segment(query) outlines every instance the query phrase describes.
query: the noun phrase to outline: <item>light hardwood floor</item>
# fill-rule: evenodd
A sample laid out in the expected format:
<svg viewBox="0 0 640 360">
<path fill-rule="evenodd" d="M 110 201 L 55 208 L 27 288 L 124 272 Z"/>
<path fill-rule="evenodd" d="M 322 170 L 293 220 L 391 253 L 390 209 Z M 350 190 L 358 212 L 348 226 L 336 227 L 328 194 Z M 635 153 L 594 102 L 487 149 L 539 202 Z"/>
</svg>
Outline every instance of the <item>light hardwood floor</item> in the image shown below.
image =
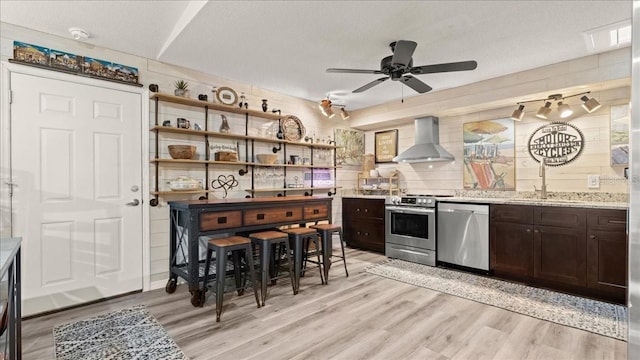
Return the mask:
<svg viewBox="0 0 640 360">
<path fill-rule="evenodd" d="M 302 279 L 300 293 L 294 296 L 289 283 L 281 280 L 269 290 L 266 306 L 258 309 L 251 291 L 240 297 L 233 293 L 225 294 L 225 306 L 220 324 L 215 322 L 215 301 L 210 297 L 202 309 L 191 306 L 186 285 L 179 285 L 175 294 L 166 294 L 163 289 L 137 294 L 29 320 L 23 323 L 23 359 L 53 359 L 52 327 L 58 325 L 143 303 L 167 330 L 187 356 L 192 359 L 484 359 L 626 359 L 626 343 L 621 341 L 511 312 L 490 306 L 369 274 L 363 269 L 387 259 L 382 255 L 348 248 L 349 278 L 345 277 L 341 262 L 332 266 L 329 285 L 321 285 L 317 271 L 311 271 Z"/>
</svg>

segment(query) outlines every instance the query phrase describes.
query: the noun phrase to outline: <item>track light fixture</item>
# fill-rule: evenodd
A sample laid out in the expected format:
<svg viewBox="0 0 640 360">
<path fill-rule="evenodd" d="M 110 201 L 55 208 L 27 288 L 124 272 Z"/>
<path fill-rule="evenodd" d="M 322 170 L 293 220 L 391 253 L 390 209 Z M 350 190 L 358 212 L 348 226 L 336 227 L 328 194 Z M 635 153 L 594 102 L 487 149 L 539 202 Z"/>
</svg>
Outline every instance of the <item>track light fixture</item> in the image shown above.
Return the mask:
<svg viewBox="0 0 640 360">
<path fill-rule="evenodd" d="M 565 96 L 561 94 L 554 94 L 550 95 L 545 99 L 541 99 L 519 102 L 517 103 L 518 107 L 513 113 L 511 117 L 514 120 L 521 121 L 524 115 L 523 108 L 525 103 L 544 101 L 544 105 L 540 107 L 535 116 L 541 119 L 547 120 L 552 110 L 551 106 L 553 101 L 557 101 L 557 109 L 561 118 L 565 118 L 569 117 L 574 113 L 570 106 L 564 102 L 565 99 L 583 95 L 580 99 L 582 100 L 582 106 L 586 111 L 590 113 L 600 108 L 601 104 L 594 98 L 590 98 L 585 95 L 591 92 L 585 92 L 573 95 Z"/>
<path fill-rule="evenodd" d="M 585 95 L 581 97 L 582 102 L 583 100 L 582 107 L 589 113 L 591 113 L 601 107 L 601 104 L 594 98 L 589 98 Z"/>
<path fill-rule="evenodd" d="M 536 117 L 546 120 L 551 111 L 551 107 L 552 103 L 548 101 L 547 101 L 544 106 L 540 107 L 536 115 Z"/>
<path fill-rule="evenodd" d="M 328 99 L 324 99 L 320 102 L 319 107 L 322 113 L 326 116 L 330 118 L 332 118 L 335 114 L 332 109 L 332 101 L 327 98 Z"/>
<path fill-rule="evenodd" d="M 343 119 L 343 120 L 347 120 L 350 116 L 349 112 L 344 108 L 346 107 L 342 107 L 341 110 L 341 115 Z"/>
<path fill-rule="evenodd" d="M 560 113 L 560 117 L 562 118 L 566 118 L 572 115 L 573 113 L 573 111 L 568 104 L 566 104 L 561 101 L 559 102 L 558 103 L 558 112 Z"/>
<path fill-rule="evenodd" d="M 512 119 L 517 121 L 521 121 L 524 115 L 524 111 L 523 111 L 525 106 L 523 105 L 519 105 L 518 109 L 514 110 L 511 117 Z"/>
</svg>

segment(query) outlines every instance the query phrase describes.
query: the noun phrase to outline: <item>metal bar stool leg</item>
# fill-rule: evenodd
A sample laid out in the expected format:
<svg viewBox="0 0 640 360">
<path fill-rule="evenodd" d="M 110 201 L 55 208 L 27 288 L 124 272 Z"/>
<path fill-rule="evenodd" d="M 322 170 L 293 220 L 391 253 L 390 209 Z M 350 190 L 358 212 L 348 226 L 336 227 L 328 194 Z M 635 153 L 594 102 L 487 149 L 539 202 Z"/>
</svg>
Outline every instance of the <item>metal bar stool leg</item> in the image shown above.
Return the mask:
<svg viewBox="0 0 640 360">
<path fill-rule="evenodd" d="M 323 277 L 323 270 L 322 261 L 320 257 L 320 250 L 321 252 L 320 244 L 317 233 L 309 236 L 309 240 L 313 241 L 315 245 L 316 250 L 316 254 L 318 263 L 318 267 L 320 272 L 321 283 L 324 284 L 328 284 L 328 268 L 324 268 L 324 273 L 325 275 Z M 327 257 L 323 255 L 323 259 Z"/>
<path fill-rule="evenodd" d="M 253 286 L 255 299 L 256 299 L 257 307 L 260 308 L 260 301 L 258 293 L 259 290 L 257 285 L 253 257 L 253 252 L 251 246 L 252 245 L 248 245 L 246 251 L 245 249 L 246 261 L 248 266 L 250 278 Z"/>
<path fill-rule="evenodd" d="M 222 311 L 223 300 L 224 292 L 224 284 L 226 268 L 227 257 L 226 250 L 221 250 L 216 255 L 218 258 L 216 262 L 216 322 L 219 322 Z"/>
<path fill-rule="evenodd" d="M 200 304 L 200 307 L 203 307 L 206 297 L 206 292 L 209 274 L 209 271 L 211 260 L 213 250 L 209 248 L 207 250 L 207 254 L 205 263 L 204 276 L 201 294 Z M 217 253 L 216 256 L 220 256 Z"/>
<path fill-rule="evenodd" d="M 338 232 L 339 236 L 342 254 L 342 260 L 343 262 L 346 275 L 347 278 L 349 275 L 347 268 L 345 252 L 344 245 L 343 241 L 342 230 L 339 230 Z"/>
</svg>

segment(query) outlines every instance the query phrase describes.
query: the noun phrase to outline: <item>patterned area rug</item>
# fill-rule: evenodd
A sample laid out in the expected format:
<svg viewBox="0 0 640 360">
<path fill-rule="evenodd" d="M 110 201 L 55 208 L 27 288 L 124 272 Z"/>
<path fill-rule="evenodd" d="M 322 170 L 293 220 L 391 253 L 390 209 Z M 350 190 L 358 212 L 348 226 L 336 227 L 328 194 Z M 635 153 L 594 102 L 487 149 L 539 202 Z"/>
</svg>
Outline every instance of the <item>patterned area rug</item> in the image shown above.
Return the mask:
<svg viewBox="0 0 640 360">
<path fill-rule="evenodd" d="M 107 359 L 111 360 L 148 359 L 179 360 L 188 359 L 182 352 L 167 332 L 147 310 L 141 305 L 128 309 L 119 310 L 95 317 L 58 326 L 53 329 L 54 343 L 56 359 L 61 360 L 90 360 Z"/>
<path fill-rule="evenodd" d="M 467 273 L 422 265 L 394 259 L 387 262 L 370 267 L 365 271 L 376 275 L 483 303 L 533 317 L 580 329 L 626 341 L 627 337 L 627 308 L 622 306 L 536 288 Z"/>
</svg>

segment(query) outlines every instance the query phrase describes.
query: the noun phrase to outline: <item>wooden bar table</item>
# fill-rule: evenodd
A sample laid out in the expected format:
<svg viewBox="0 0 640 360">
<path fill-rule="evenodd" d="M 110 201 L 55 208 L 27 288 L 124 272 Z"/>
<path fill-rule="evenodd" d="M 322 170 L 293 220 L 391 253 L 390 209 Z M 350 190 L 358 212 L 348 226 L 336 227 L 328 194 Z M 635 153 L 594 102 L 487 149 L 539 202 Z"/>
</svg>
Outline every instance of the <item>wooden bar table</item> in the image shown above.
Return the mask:
<svg viewBox="0 0 640 360">
<path fill-rule="evenodd" d="M 204 270 L 201 266 L 205 263 L 199 259 L 199 237 L 204 236 L 222 234 L 234 234 L 240 232 L 253 232 L 285 225 L 298 224 L 302 226 L 307 223 L 327 220 L 331 223 L 332 203 L 332 198 L 324 196 L 289 196 L 285 197 L 274 197 L 177 201 L 169 201 L 170 211 L 170 277 L 165 289 L 167 293 L 173 293 L 176 289 L 178 276 L 184 279 L 188 282 L 192 306 L 199 306 L 201 299 L 201 290 L 198 283 L 203 280 Z"/>
</svg>

